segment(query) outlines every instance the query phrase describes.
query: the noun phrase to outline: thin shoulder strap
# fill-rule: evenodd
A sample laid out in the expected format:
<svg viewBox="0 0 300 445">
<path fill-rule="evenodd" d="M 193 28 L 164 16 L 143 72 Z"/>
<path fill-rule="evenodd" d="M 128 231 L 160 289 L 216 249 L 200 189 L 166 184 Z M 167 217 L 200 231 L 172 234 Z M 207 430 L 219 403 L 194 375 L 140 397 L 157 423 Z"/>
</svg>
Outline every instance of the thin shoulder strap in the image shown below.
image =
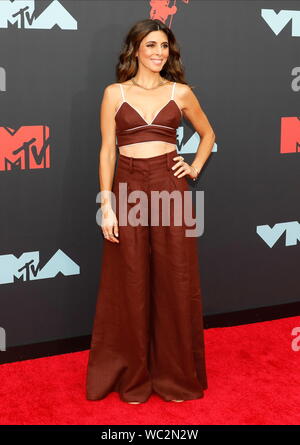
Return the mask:
<svg viewBox="0 0 300 445">
<path fill-rule="evenodd" d="M 119 83 L 119 85 L 120 87 L 123 100 L 124 102 L 125 100 L 125 99 L 123 87 L 121 83 Z"/>
<path fill-rule="evenodd" d="M 171 99 L 174 99 L 174 93 L 176 82 L 174 82 L 173 85 Z"/>
</svg>

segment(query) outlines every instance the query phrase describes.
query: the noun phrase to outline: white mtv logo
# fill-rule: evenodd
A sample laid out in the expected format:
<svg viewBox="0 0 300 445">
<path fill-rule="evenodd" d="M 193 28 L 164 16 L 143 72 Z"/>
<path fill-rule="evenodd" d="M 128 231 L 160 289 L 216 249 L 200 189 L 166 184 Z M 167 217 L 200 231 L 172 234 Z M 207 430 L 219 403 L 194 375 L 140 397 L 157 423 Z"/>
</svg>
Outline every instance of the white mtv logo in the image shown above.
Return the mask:
<svg viewBox="0 0 300 445">
<path fill-rule="evenodd" d="M 300 11 L 292 10 L 282 10 L 277 13 L 272 9 L 261 9 L 261 15 L 262 17 L 276 35 L 278 35 L 285 27 L 290 20 L 292 24 L 292 37 L 300 37 Z"/>
<path fill-rule="evenodd" d="M 0 0 L 0 28 L 8 28 L 8 23 L 12 24 L 17 24 L 17 28 L 28 29 L 51 29 L 56 25 L 62 29 L 77 30 L 77 21 L 72 16 L 61 4 L 58 0 L 53 0 L 51 4 L 37 17 L 35 15 L 35 0 L 16 0 L 12 2 L 9 0 Z"/>
<path fill-rule="evenodd" d="M 272 228 L 268 225 L 264 225 L 258 226 L 256 230 L 258 235 L 265 241 L 268 246 L 272 248 L 282 235 L 285 233 L 285 246 L 291 246 L 296 245 L 300 240 L 300 225 L 298 221 L 291 221 L 293 222 L 279 223 L 275 224 Z"/>
</svg>

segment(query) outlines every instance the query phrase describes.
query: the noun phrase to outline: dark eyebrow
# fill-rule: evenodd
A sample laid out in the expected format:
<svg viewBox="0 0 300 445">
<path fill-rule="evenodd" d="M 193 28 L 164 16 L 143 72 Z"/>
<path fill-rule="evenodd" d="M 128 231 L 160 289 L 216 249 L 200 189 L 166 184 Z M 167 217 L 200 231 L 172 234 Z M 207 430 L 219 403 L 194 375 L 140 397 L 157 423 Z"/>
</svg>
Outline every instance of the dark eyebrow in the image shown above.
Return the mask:
<svg viewBox="0 0 300 445">
<path fill-rule="evenodd" d="M 145 43 L 158 43 L 155 41 L 148 41 Z M 165 42 L 161 42 L 164 43 L 168 43 L 168 41 L 163 41 Z"/>
</svg>

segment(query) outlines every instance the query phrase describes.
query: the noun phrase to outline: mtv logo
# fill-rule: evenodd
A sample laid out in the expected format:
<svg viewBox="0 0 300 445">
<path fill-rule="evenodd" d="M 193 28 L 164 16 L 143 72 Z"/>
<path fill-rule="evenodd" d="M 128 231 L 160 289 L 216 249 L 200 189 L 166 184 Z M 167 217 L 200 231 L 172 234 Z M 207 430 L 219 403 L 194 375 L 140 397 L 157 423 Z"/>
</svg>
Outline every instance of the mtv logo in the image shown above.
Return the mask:
<svg viewBox="0 0 300 445">
<path fill-rule="evenodd" d="M 28 252 L 23 253 L 19 258 L 12 254 L 0 255 L 0 268 L 1 272 L 0 279 L 0 284 L 4 284 L 13 283 L 17 281 L 30 281 L 44 279 L 54 278 L 59 274 L 66 276 L 76 275 L 80 274 L 80 267 L 67 255 L 59 248 L 55 253 L 42 268 L 40 264 L 40 257 L 38 251 Z"/>
<path fill-rule="evenodd" d="M 53 0 L 51 4 L 37 17 L 35 13 L 35 0 L 0 0 L 0 28 L 8 28 L 8 24 L 12 25 L 16 24 L 18 29 L 51 29 L 56 25 L 62 29 L 73 30 L 77 30 L 77 22 L 67 10 L 62 5 L 58 0 Z"/>
<path fill-rule="evenodd" d="M 280 149 L 280 153 L 295 153 L 300 151 L 300 117 L 281 117 L 281 132 Z"/>
<path fill-rule="evenodd" d="M 177 129 L 177 138 L 179 147 L 178 151 L 182 154 L 187 154 L 196 153 L 200 142 L 200 137 L 198 133 L 194 132 L 193 134 L 186 143 L 183 143 L 184 132 L 184 128 L 185 127 L 181 126 Z M 212 152 L 216 152 L 217 150 L 217 145 L 215 142 L 213 147 Z"/>
<path fill-rule="evenodd" d="M 297 244 L 300 240 L 300 225 L 298 221 L 290 221 L 292 222 L 280 223 L 276 223 L 272 229 L 269 225 L 265 225 L 257 226 L 256 230 L 258 235 L 259 235 L 271 249 L 285 232 L 285 246 L 293 246 Z"/>
<path fill-rule="evenodd" d="M 23 126 L 16 130 L 8 127 L 0 127 L 0 171 L 17 170 L 27 170 L 45 168 L 50 168 L 49 126 Z"/>
<path fill-rule="evenodd" d="M 291 20 L 292 28 L 292 37 L 300 37 L 300 11 L 296 10 L 281 10 L 277 13 L 272 9 L 261 9 L 261 15 L 262 17 L 276 35 L 278 35 L 287 25 Z"/>
</svg>

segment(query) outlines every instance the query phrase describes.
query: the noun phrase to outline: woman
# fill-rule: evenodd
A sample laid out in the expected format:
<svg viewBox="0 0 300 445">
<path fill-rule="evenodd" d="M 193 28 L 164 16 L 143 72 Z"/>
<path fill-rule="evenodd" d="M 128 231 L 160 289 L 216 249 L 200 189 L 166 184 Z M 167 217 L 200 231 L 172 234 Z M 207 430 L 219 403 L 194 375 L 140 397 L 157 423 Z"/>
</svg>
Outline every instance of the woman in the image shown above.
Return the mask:
<svg viewBox="0 0 300 445">
<path fill-rule="evenodd" d="M 113 391 L 118 391 L 121 400 L 130 403 L 146 402 L 153 391 L 166 401 L 180 401 L 201 398 L 207 386 L 205 364 L 202 307 L 196 237 L 185 236 L 186 224 L 174 224 L 179 211 L 175 204 L 170 211 L 169 224 L 149 224 L 150 216 L 161 216 L 161 209 L 153 209 L 149 203 L 154 192 L 176 192 L 180 199 L 188 189 L 187 176 L 195 180 L 211 152 L 216 137 L 199 103 L 184 78 L 179 49 L 172 31 L 159 20 L 146 19 L 135 24 L 127 35 L 117 68 L 118 83 L 106 86 L 101 107 L 101 124 L 102 142 L 99 168 L 103 218 L 101 224 L 104 240 L 101 274 L 87 371 L 86 394 L 88 400 L 100 400 Z M 191 123 L 202 138 L 192 165 L 187 164 L 176 151 L 176 133 L 183 114 Z M 143 203 L 139 210 L 147 219 L 146 224 L 139 222 L 135 207 L 138 202 Z M 120 154 L 116 175 L 113 180 L 116 158 L 116 135 Z M 132 223 L 120 224 L 129 215 Z M 125 210 L 119 208 L 125 201 L 127 206 Z M 126 198 L 132 191 L 135 199 Z M 126 193 L 119 185 L 127 186 Z M 178 209 L 184 209 L 182 200 Z"/>
</svg>

